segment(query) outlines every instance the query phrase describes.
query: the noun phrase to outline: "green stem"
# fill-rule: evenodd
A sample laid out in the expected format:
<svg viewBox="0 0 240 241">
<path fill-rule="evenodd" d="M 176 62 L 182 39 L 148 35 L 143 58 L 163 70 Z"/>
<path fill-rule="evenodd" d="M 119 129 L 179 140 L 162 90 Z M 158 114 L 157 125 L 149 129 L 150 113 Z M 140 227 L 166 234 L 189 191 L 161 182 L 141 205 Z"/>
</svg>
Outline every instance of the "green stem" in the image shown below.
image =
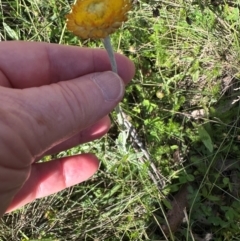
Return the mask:
<svg viewBox="0 0 240 241">
<path fill-rule="evenodd" d="M 107 37 L 103 39 L 103 43 L 106 50 L 108 54 L 110 60 L 112 71 L 118 74 L 117 66 L 115 57 L 113 49 L 111 43 L 110 37 L 108 35 Z"/>
<path fill-rule="evenodd" d="M 149 170 L 149 174 L 151 178 L 156 185 L 161 187 L 161 190 L 165 185 L 165 179 L 155 166 L 151 159 L 147 149 L 144 146 L 141 140 L 138 136 L 138 134 L 136 130 L 132 125 L 127 119 L 125 114 L 122 110 L 119 104 L 115 107 L 115 109 L 119 125 L 120 125 L 121 131 L 126 132 L 127 132 L 131 135 L 133 142 L 133 144 L 139 148 L 142 152 L 146 159 L 146 160 L 150 162 L 150 165 L 153 171 L 153 173 Z M 108 54 L 110 60 L 112 71 L 118 74 L 117 66 L 115 57 L 114 53 L 109 36 L 108 36 L 102 40 L 105 48 Z M 143 163 L 145 163 L 144 159 L 141 158 Z"/>
<path fill-rule="evenodd" d="M 110 37 L 108 35 L 107 37 L 103 39 L 103 43 L 105 48 L 107 52 L 109 57 L 112 70 L 114 73 L 118 74 L 117 66 L 115 57 L 113 49 L 111 43 Z M 117 114 L 118 121 L 120 125 L 122 130 L 124 130 L 125 129 L 124 124 L 124 120 L 121 108 L 120 109 L 119 103 L 115 108 L 115 110 Z"/>
</svg>

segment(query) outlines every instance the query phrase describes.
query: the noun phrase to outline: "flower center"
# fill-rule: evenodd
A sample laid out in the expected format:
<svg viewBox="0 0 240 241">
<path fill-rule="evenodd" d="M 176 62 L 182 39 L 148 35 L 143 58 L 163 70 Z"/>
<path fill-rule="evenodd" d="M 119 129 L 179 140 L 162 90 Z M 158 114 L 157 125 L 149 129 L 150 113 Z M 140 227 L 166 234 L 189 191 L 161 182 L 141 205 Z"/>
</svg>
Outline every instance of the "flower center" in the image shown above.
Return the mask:
<svg viewBox="0 0 240 241">
<path fill-rule="evenodd" d="M 102 18 L 104 16 L 106 8 L 105 3 L 97 1 L 96 3 L 96 1 L 94 2 L 89 4 L 87 8 L 87 10 L 89 13 L 96 14 L 98 18 Z"/>
</svg>

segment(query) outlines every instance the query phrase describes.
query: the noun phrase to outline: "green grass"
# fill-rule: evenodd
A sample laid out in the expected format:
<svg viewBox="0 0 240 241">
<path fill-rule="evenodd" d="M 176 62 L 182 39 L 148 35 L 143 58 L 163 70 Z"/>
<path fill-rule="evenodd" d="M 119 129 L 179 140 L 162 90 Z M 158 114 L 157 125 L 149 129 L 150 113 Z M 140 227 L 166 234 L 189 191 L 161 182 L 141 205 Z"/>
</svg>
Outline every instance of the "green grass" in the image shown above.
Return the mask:
<svg viewBox="0 0 240 241">
<path fill-rule="evenodd" d="M 3 217 L 0 226 L 0 240 L 49 240 L 103 240 L 116 241 L 150 240 L 154 241 L 167 240 L 211 240 L 240 240 L 240 167 L 239 90 L 240 24 L 239 13 L 240 1 L 182 1 L 138 0 L 135 4 L 129 20 L 119 31 L 111 37 L 115 50 L 125 54 L 136 63 L 136 75 L 127 89 L 125 97 L 121 105 L 138 132 L 150 153 L 156 167 L 165 176 L 166 184 L 160 192 L 149 176 L 150 167 L 148 163 L 142 164 L 139 160 L 141 153 L 135 153 L 128 139 L 125 149 L 113 114 L 113 127 L 108 135 L 100 140 L 59 153 L 58 157 L 90 151 L 98 154 L 101 161 L 100 171 L 89 181 L 52 196 L 39 200 Z M 102 47 L 101 42 L 81 41 L 65 30 L 65 14 L 69 11 L 71 2 L 64 0 L 57 1 L 25 0 L 2 0 L 0 4 L 0 37 L 2 41 L 9 40 L 41 41 L 62 44 L 95 47 Z"/>
</svg>

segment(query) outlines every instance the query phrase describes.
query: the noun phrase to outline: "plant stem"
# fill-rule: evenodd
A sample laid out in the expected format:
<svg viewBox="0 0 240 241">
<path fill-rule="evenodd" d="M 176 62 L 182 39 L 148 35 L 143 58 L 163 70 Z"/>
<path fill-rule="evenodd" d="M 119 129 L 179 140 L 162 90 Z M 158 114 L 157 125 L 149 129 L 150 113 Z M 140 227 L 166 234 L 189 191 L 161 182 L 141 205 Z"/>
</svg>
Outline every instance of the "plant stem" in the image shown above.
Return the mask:
<svg viewBox="0 0 240 241">
<path fill-rule="evenodd" d="M 137 132 L 135 128 L 133 126 L 127 119 L 126 115 L 122 110 L 119 104 L 115 107 L 115 109 L 119 125 L 120 125 L 122 131 L 127 131 L 131 137 L 132 145 L 135 150 L 135 151 L 139 152 L 139 148 L 143 154 L 144 155 L 146 160 L 143 159 L 145 158 L 140 158 L 140 162 L 144 163 L 148 161 L 153 172 L 149 171 L 149 175 L 150 177 L 160 190 L 165 187 L 166 181 L 163 175 L 158 170 L 154 164 L 151 160 L 149 152 L 147 150 L 139 137 Z M 103 41 L 104 46 L 108 54 L 110 60 L 112 71 L 118 74 L 117 66 L 115 57 L 110 38 L 108 35 Z"/>
<path fill-rule="evenodd" d="M 118 71 L 115 57 L 113 49 L 111 43 L 110 37 L 108 35 L 107 37 L 103 39 L 103 43 L 105 48 L 107 52 L 109 57 L 112 70 L 114 73 L 118 74 Z M 122 114 L 122 111 L 119 105 L 119 103 L 115 108 L 115 110 L 117 114 L 118 121 L 123 131 L 124 129 L 125 131 L 124 123 L 123 123 L 124 118 Z"/>
<path fill-rule="evenodd" d="M 118 74 L 117 66 L 116 61 L 114 54 L 113 47 L 112 49 L 111 41 L 109 36 L 107 36 L 104 40 L 103 38 L 103 43 L 106 50 L 108 54 L 110 60 L 112 71 Z"/>
</svg>

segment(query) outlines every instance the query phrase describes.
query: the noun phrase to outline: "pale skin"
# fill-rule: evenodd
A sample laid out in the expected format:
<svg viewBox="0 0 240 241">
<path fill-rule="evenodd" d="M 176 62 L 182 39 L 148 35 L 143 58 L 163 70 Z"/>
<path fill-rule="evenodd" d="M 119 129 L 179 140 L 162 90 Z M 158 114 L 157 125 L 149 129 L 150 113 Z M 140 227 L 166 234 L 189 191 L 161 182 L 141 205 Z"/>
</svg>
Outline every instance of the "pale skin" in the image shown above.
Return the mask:
<svg viewBox="0 0 240 241">
<path fill-rule="evenodd" d="M 101 137 L 109 130 L 111 124 L 108 115 L 121 100 L 124 93 L 124 87 L 134 76 L 134 64 L 124 56 L 116 55 L 119 76 L 109 71 L 110 65 L 106 52 L 103 50 L 64 46 L 44 43 L 20 42 L 0 42 L 0 155 L 0 216 L 7 212 L 14 210 L 36 199 L 55 193 L 73 185 L 83 182 L 92 176 L 98 169 L 99 161 L 94 154 L 83 154 L 50 161 L 43 163 L 36 163 L 45 155 L 52 154 Z M 104 93 L 108 95 L 104 99 Z"/>
</svg>

